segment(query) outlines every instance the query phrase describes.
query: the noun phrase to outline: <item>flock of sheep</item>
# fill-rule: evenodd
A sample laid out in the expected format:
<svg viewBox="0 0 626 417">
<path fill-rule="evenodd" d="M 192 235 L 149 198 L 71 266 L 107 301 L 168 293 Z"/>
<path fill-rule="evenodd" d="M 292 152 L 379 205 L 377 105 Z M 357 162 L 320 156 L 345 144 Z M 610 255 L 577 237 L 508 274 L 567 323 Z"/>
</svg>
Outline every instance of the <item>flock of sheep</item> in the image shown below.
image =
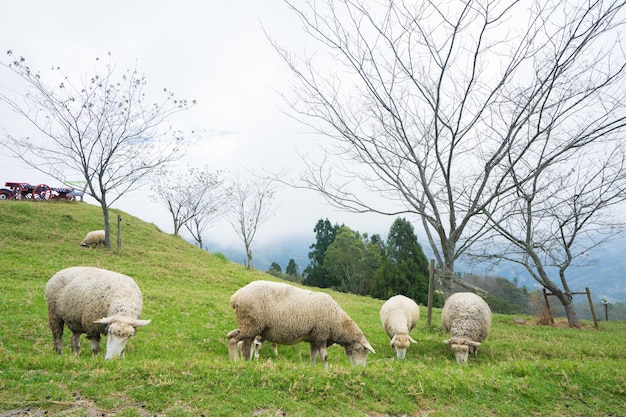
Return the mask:
<svg viewBox="0 0 626 417">
<path fill-rule="evenodd" d="M 305 342 L 310 343 L 310 362 L 315 365 L 318 356 L 327 367 L 327 348 L 334 344 L 342 345 L 352 365 L 365 365 L 369 353 L 376 353 L 358 326 L 329 294 L 303 289 L 284 283 L 259 280 L 242 287 L 231 296 L 230 305 L 235 311 L 238 328 L 226 334 L 230 359 L 258 357 L 258 350 L 265 341 L 272 342 L 275 356 L 278 344 L 290 345 Z M 149 324 L 150 320 L 139 320 L 143 305 L 141 292 L 133 279 L 119 273 L 98 268 L 81 266 L 63 269 L 52 276 L 46 285 L 45 292 L 50 327 L 53 336 L 55 352 L 61 354 L 64 324 L 71 330 L 71 352 L 77 356 L 80 348 L 80 335 L 84 333 L 91 342 L 93 353 L 99 352 L 101 334 L 107 334 L 106 360 L 123 355 L 124 347 L 137 328 Z M 451 337 L 444 342 L 450 345 L 458 363 L 466 363 L 468 358 L 487 337 L 491 326 L 491 311 L 486 302 L 474 293 L 455 293 L 447 299 L 442 310 L 442 325 Z M 404 359 L 411 343 L 417 343 L 409 334 L 419 319 L 419 308 L 413 299 L 397 294 L 386 301 L 380 309 L 380 320 L 398 359 Z M 104 239 L 103 230 L 88 233 L 80 245 L 100 244 Z"/>
</svg>

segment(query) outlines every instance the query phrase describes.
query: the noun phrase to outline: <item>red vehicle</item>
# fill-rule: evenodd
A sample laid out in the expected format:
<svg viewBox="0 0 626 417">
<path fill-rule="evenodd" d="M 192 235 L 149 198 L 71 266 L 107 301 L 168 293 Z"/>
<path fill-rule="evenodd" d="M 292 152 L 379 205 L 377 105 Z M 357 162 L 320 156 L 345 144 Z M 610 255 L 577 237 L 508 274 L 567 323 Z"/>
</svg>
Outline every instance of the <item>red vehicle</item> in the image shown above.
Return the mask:
<svg viewBox="0 0 626 417">
<path fill-rule="evenodd" d="M 73 201 L 82 194 L 70 187 L 51 187 L 45 184 L 32 185 L 28 183 L 12 182 L 5 182 L 5 188 L 0 189 L 0 200 L 17 199 L 51 200 L 60 199 L 65 199 L 71 201 Z"/>
</svg>

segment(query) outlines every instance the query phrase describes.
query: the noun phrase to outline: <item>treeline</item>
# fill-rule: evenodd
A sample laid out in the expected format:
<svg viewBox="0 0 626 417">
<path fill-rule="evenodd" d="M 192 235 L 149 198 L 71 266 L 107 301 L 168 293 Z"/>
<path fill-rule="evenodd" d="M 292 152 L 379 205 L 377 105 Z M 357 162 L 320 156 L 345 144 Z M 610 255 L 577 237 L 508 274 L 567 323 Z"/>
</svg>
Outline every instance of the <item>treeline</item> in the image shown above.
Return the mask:
<svg viewBox="0 0 626 417">
<path fill-rule="evenodd" d="M 351 229 L 345 225 L 333 224 L 327 219 L 320 219 L 315 226 L 316 242 L 310 245 L 308 256 L 310 262 L 301 273 L 294 260 L 290 259 L 285 271 L 274 261 L 267 272 L 283 279 L 321 288 L 331 288 L 338 291 L 386 299 L 397 294 L 402 294 L 414 299 L 419 305 L 427 305 L 429 272 L 428 262 L 411 224 L 403 218 L 397 218 L 391 226 L 386 241 L 376 234 L 370 236 Z M 503 277 L 473 274 L 459 274 L 463 281 L 487 291 L 486 301 L 494 313 L 507 314 L 519 314 L 541 316 L 546 306 L 541 291 L 536 290 L 530 291 L 524 286 L 518 286 L 517 280 L 510 281 Z M 610 320 L 626 320 L 626 303 L 612 303 L 607 306 Z M 575 303 L 580 319 L 592 320 L 589 306 L 586 301 Z M 604 320 L 604 306 L 599 302 L 593 305 L 598 318 Z M 437 290 L 434 299 L 434 307 L 443 307 L 443 294 Z M 554 317 L 565 316 L 558 303 L 551 303 Z M 461 286 L 455 285 L 453 291 L 468 291 Z"/>
<path fill-rule="evenodd" d="M 369 235 L 355 231 L 344 225 L 333 224 L 327 219 L 320 219 L 315 226 L 316 241 L 310 246 L 311 250 L 308 255 L 310 262 L 303 271 L 301 277 L 302 284 L 323 288 L 331 288 L 338 291 L 385 299 L 397 294 L 403 294 L 413 299 L 420 304 L 426 305 L 428 296 L 428 262 L 411 224 L 403 218 L 397 218 L 391 226 L 385 242 L 378 234 Z M 268 272 L 292 281 L 297 277 L 292 274 L 283 274 L 278 265 L 274 262 Z M 434 306 L 442 306 L 444 297 L 438 293 L 435 298 Z"/>
</svg>

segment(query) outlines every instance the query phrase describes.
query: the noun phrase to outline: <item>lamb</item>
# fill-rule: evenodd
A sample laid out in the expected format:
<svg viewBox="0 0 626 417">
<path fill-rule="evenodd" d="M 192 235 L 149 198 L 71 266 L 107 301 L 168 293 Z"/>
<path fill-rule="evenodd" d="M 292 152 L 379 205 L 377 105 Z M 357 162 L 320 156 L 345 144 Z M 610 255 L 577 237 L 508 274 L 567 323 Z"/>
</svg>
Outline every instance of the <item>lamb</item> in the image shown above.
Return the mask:
<svg viewBox="0 0 626 417">
<path fill-rule="evenodd" d="M 477 354 L 477 347 L 488 337 L 490 330 L 492 318 L 492 313 L 487 303 L 479 296 L 473 293 L 465 292 L 452 294 L 445 302 L 442 312 L 442 324 L 446 332 L 450 332 L 451 338 L 443 342 L 451 345 L 452 350 L 455 354 L 457 363 L 462 364 L 467 363 L 469 353 Z"/>
<path fill-rule="evenodd" d="M 419 306 L 413 300 L 403 295 L 395 295 L 387 300 L 380 309 L 380 318 L 383 328 L 391 339 L 390 343 L 392 348 L 396 351 L 396 357 L 399 359 L 404 359 L 410 343 L 418 343 L 408 334 L 415 326 L 420 317 Z"/>
<path fill-rule="evenodd" d="M 259 351 L 261 347 L 265 344 L 266 340 L 260 336 L 256 336 L 252 344 L 251 349 L 251 357 L 255 359 L 259 359 L 260 355 Z M 243 357 L 242 349 L 243 347 L 243 341 L 240 340 L 237 344 L 237 357 L 231 359 L 238 360 L 240 355 Z M 227 334 L 227 339 L 229 340 L 235 335 L 236 335 L 239 329 L 235 329 Z M 278 355 L 277 343 L 272 343 L 273 352 L 275 357 L 279 356 Z"/>
<path fill-rule="evenodd" d="M 250 348 L 256 337 L 260 336 L 271 342 L 289 345 L 304 342 L 310 342 L 310 363 L 315 365 L 318 355 L 327 368 L 327 347 L 336 343 L 344 347 L 346 353 L 352 365 L 365 365 L 368 353 L 376 353 L 358 326 L 329 294 L 297 288 L 288 284 L 260 280 L 253 282 L 239 289 L 230 297 L 230 306 L 236 310 L 236 317 L 239 328 L 229 332 L 227 337 L 230 358 L 234 360 L 238 359 L 237 344 L 242 341 L 241 351 L 245 361 L 250 359 Z"/>
<path fill-rule="evenodd" d="M 141 291 L 132 278 L 112 271 L 91 267 L 80 266 L 63 269 L 52 276 L 45 287 L 45 295 L 47 304 L 49 325 L 53 335 L 55 351 L 61 355 L 64 324 L 72 331 L 71 350 L 74 355 L 78 355 L 80 348 L 80 335 L 84 332 L 91 341 L 93 354 L 100 352 L 100 334 L 108 334 L 105 359 L 108 360 L 122 355 L 128 339 L 134 335 L 137 327 L 148 325 L 151 320 L 138 320 L 143 306 Z"/>
<path fill-rule="evenodd" d="M 105 230 L 95 230 L 97 231 L 92 231 L 87 234 L 84 239 L 80 242 L 80 246 L 86 247 L 95 244 L 97 248 L 101 244 L 105 244 Z"/>
</svg>

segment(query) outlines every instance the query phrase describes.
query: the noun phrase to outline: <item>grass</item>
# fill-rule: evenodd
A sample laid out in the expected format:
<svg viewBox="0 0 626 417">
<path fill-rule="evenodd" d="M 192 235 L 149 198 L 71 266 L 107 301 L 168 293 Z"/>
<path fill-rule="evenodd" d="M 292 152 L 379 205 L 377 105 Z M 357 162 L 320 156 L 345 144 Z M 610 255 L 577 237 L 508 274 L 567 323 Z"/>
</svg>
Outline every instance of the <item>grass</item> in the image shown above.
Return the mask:
<svg viewBox="0 0 626 417">
<path fill-rule="evenodd" d="M 602 322 L 598 330 L 585 321 L 581 330 L 533 325 L 533 318 L 525 317 L 526 325 L 514 324 L 510 316 L 495 315 L 491 335 L 466 366 L 458 366 L 448 346 L 442 343 L 446 337 L 440 325 L 440 310 L 434 309 L 432 326 L 426 325 L 426 308 L 412 335 L 419 343 L 410 347 L 405 361 L 396 360 L 377 316 L 383 301 L 328 291 L 360 326 L 378 353 L 369 357 L 367 367 L 351 367 L 341 347 L 329 348 L 329 367 L 309 365 L 308 345 L 279 346 L 279 358 L 274 358 L 269 346 L 262 347 L 260 361 L 232 363 L 228 358 L 225 335 L 237 325 L 228 299 L 236 289 L 255 279 L 276 279 L 207 253 L 130 215 L 113 211 L 122 216 L 123 250 L 81 249 L 78 244 L 87 231 L 101 228 L 101 210 L 88 204 L 59 202 L 47 203 L 4 201 L 0 203 L 0 416 L 53 415 L 76 416 L 100 415 L 133 416 L 445 416 L 626 416 L 626 325 L 622 322 Z M 63 356 L 54 354 L 43 292 L 46 281 L 58 270 L 72 265 L 90 265 L 110 269 L 133 276 L 145 296 L 142 318 L 153 319 L 150 325 L 140 329 L 128 343 L 124 359 L 104 361 L 102 353 L 94 357 L 85 338 L 78 358 L 69 354 L 69 329 L 65 335 Z"/>
</svg>

